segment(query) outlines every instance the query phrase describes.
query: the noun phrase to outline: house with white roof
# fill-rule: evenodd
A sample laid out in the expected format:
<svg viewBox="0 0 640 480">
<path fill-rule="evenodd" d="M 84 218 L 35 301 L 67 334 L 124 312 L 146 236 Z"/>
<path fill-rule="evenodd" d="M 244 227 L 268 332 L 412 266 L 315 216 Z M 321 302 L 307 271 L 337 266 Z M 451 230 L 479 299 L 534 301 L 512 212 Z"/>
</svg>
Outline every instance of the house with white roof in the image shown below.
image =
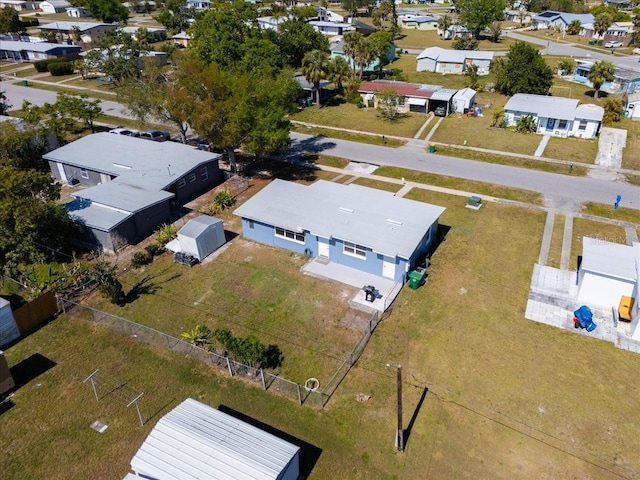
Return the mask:
<svg viewBox="0 0 640 480">
<path fill-rule="evenodd" d="M 119 30 L 130 35 L 134 40 L 137 40 L 137 36 L 139 31 L 143 28 L 148 32 L 151 42 L 153 43 L 161 41 L 166 40 L 167 36 L 167 32 L 166 28 L 160 27 L 147 27 L 129 26 L 124 27 L 120 27 Z"/>
<path fill-rule="evenodd" d="M 602 91 L 614 94 L 620 93 L 625 94 L 630 94 L 640 90 L 640 65 L 637 67 L 627 64 L 623 67 L 616 65 L 614 73 L 614 77 L 613 81 L 604 82 L 600 89 Z M 595 64 L 596 60 L 587 58 L 576 59 L 576 69 L 572 80 L 589 86 L 593 86 L 588 77 L 591 67 Z"/>
<path fill-rule="evenodd" d="M 594 21 L 594 16 L 591 14 L 576 14 L 554 11 L 545 11 L 537 15 L 534 15 L 531 20 L 536 29 L 548 29 L 557 28 L 564 32 L 572 21 L 578 20 L 581 25 L 588 24 L 592 24 Z"/>
<path fill-rule="evenodd" d="M 71 7 L 71 5 L 68 1 L 64 0 L 46 0 L 41 2 L 40 3 L 40 10 L 44 13 L 50 14 L 57 13 L 61 13 L 65 12 L 67 8 Z"/>
<path fill-rule="evenodd" d="M 42 31 L 52 32 L 58 34 L 64 39 L 70 39 L 75 31 L 79 31 L 83 41 L 88 43 L 96 40 L 108 32 L 114 30 L 118 27 L 118 23 L 85 22 L 65 21 L 59 21 L 46 24 L 42 24 L 38 28 Z"/>
<path fill-rule="evenodd" d="M 594 24 L 592 23 L 583 24 L 581 29 L 579 35 L 589 38 L 593 38 L 599 40 L 616 40 L 625 43 L 629 42 L 635 30 L 634 22 L 613 22 L 604 33 L 600 34 L 596 32 Z"/>
<path fill-rule="evenodd" d="M 220 480 L 238 479 L 267 480 L 297 480 L 300 475 L 300 447 L 264 430 L 219 410 L 189 398 L 161 418 L 149 434 L 131 461 L 131 472 L 123 480 L 178 480 L 197 479 Z"/>
<path fill-rule="evenodd" d="M 416 15 L 408 14 L 406 15 L 399 16 L 398 20 L 398 24 L 404 29 L 411 29 L 427 31 L 436 31 L 438 28 L 438 19 L 436 16 L 426 15 Z"/>
<path fill-rule="evenodd" d="M 277 179 L 273 181 L 233 212 L 241 218 L 243 234 L 247 239 L 289 250 L 395 281 L 404 283 L 407 273 L 422 260 L 436 239 L 439 219 L 445 208 L 396 196 L 392 193 L 353 184 L 347 185 L 319 180 L 309 186 Z"/>
<path fill-rule="evenodd" d="M 627 95 L 625 101 L 625 111 L 624 115 L 628 118 L 636 120 L 640 120 L 640 91 Z"/>
<path fill-rule="evenodd" d="M 532 117 L 536 124 L 536 133 L 560 137 L 594 138 L 598 135 L 604 114 L 604 108 L 593 104 L 578 105 L 578 100 L 569 98 L 526 94 L 516 94 L 508 100 L 504 108 L 504 120 L 508 126 L 515 126 L 520 118 L 527 116 Z"/>
<path fill-rule="evenodd" d="M 0 0 L 0 8 L 3 8 L 9 6 L 13 7 L 16 11 L 20 11 L 37 10 L 40 2 L 37 0 Z"/>
<path fill-rule="evenodd" d="M 358 91 L 362 98 L 364 105 L 373 108 L 377 108 L 379 104 L 378 93 L 391 91 L 398 96 L 397 108 L 399 112 L 428 113 L 434 111 L 439 107 L 444 108 L 444 113 L 447 114 L 451 112 L 452 99 L 457 90 L 445 89 L 437 85 L 433 85 L 384 80 L 374 80 L 372 81 L 364 82 L 359 86 Z"/>
<path fill-rule="evenodd" d="M 77 243 L 91 247 L 111 251 L 117 248 L 116 242 L 132 243 L 145 237 L 170 218 L 177 207 L 218 185 L 222 178 L 218 163 L 220 155 L 203 151 L 191 146 L 173 142 L 155 142 L 143 139 L 109 133 L 96 133 L 82 138 L 50 152 L 42 157 L 48 161 L 53 176 L 66 184 L 88 187 L 73 191 L 74 200 L 64 205 L 74 222 L 83 227 L 83 237 L 76 239 Z"/>
<path fill-rule="evenodd" d="M 15 62 L 34 62 L 40 60 L 50 59 L 63 57 L 66 58 L 72 58 L 77 57 L 82 50 L 80 46 L 45 42 L 28 42 L 9 40 L 2 40 L 0 43 L 0 60 L 5 60 Z"/>
<path fill-rule="evenodd" d="M 78 6 L 79 7 L 70 7 L 66 8 L 66 12 L 67 16 L 74 18 L 81 18 L 90 17 L 93 15 L 86 8 Z"/>
<path fill-rule="evenodd" d="M 428 47 L 421 52 L 417 57 L 417 71 L 428 71 L 446 74 L 465 74 L 466 66 L 472 64 L 478 66 L 478 74 L 485 75 L 489 73 L 490 64 L 494 56 L 494 52 L 488 51 L 464 50 L 445 49 L 440 47 Z"/>
<path fill-rule="evenodd" d="M 314 30 L 325 35 L 330 36 L 343 35 L 348 32 L 356 30 L 355 26 L 349 23 L 317 20 L 311 20 L 306 23 L 312 26 Z"/>
</svg>

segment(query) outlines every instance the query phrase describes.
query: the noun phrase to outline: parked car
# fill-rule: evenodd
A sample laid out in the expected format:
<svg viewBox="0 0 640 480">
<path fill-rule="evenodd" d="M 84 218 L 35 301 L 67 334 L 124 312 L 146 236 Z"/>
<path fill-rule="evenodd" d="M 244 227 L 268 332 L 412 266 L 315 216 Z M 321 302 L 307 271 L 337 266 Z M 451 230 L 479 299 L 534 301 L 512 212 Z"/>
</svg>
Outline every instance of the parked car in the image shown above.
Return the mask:
<svg viewBox="0 0 640 480">
<path fill-rule="evenodd" d="M 616 41 L 606 41 L 603 46 L 606 48 L 618 48 L 623 47 L 623 43 Z"/>
<path fill-rule="evenodd" d="M 117 134 L 122 135 L 134 137 L 138 137 L 140 136 L 140 132 L 136 130 L 132 129 L 128 129 L 123 127 L 118 127 L 109 131 L 109 133 Z"/>
<path fill-rule="evenodd" d="M 640 55 L 640 48 L 634 48 L 632 52 L 633 55 Z"/>
<path fill-rule="evenodd" d="M 140 133 L 140 138 L 151 140 L 159 142 L 162 142 L 170 140 L 170 136 L 169 132 L 160 130 L 148 130 Z"/>
<path fill-rule="evenodd" d="M 434 111 L 434 115 L 437 116 L 442 117 L 446 117 L 447 113 L 446 112 L 446 107 L 442 106 L 438 106 Z"/>
</svg>

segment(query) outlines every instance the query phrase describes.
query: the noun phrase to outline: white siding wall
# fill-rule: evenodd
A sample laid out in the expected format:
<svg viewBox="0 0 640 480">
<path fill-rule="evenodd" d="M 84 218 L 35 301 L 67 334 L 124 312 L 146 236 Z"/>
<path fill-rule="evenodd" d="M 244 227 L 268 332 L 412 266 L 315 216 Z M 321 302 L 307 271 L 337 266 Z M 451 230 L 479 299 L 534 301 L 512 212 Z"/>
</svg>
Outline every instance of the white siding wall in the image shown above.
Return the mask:
<svg viewBox="0 0 640 480">
<path fill-rule="evenodd" d="M 431 72 L 435 71 L 436 67 L 436 61 L 433 59 L 427 58 L 422 59 L 418 60 L 417 65 L 417 71 L 431 71 Z"/>
</svg>

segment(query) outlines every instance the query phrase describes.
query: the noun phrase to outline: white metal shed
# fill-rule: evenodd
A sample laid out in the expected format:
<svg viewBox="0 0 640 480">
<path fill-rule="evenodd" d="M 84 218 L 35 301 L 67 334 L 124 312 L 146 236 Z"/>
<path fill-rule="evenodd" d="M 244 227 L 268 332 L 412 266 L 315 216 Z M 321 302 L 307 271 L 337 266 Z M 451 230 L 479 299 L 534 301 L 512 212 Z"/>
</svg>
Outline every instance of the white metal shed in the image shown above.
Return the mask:
<svg viewBox="0 0 640 480">
<path fill-rule="evenodd" d="M 14 318 L 10 304 L 11 303 L 0 296 L 0 348 L 8 344 L 20 336 L 19 330 Z"/>
<path fill-rule="evenodd" d="M 476 91 L 468 87 L 458 91 L 453 97 L 453 106 L 452 107 L 455 113 L 464 113 L 470 109 L 474 105 L 476 96 Z"/>
<path fill-rule="evenodd" d="M 217 218 L 205 215 L 190 220 L 179 230 L 177 235 L 181 251 L 193 256 L 201 261 L 225 243 L 225 235 L 222 221 Z"/>
<path fill-rule="evenodd" d="M 193 399 L 187 399 L 160 419 L 131 461 L 131 466 L 134 473 L 145 479 L 180 480 L 206 479 L 211 480 L 297 480 L 299 473 L 299 447 L 238 419 Z"/>
</svg>

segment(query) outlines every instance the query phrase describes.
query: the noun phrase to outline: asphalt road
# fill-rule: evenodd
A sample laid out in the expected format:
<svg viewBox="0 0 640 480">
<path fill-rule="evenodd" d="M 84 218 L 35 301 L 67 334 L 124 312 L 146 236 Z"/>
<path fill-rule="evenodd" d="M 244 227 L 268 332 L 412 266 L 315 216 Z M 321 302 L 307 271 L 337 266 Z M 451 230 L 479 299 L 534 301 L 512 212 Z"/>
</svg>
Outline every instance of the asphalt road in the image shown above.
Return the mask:
<svg viewBox="0 0 640 480">
<path fill-rule="evenodd" d="M 299 154 L 305 152 L 320 153 L 345 158 L 353 161 L 379 165 L 396 166 L 409 169 L 539 192 L 550 201 L 550 205 L 559 208 L 574 208 L 581 202 L 590 201 L 614 205 L 617 194 L 622 196 L 621 206 L 640 209 L 640 187 L 593 178 L 554 174 L 527 169 L 443 156 L 437 154 L 430 154 L 421 149 L 408 147 L 394 148 L 364 144 L 336 139 L 292 133 L 292 153 Z"/>
</svg>

